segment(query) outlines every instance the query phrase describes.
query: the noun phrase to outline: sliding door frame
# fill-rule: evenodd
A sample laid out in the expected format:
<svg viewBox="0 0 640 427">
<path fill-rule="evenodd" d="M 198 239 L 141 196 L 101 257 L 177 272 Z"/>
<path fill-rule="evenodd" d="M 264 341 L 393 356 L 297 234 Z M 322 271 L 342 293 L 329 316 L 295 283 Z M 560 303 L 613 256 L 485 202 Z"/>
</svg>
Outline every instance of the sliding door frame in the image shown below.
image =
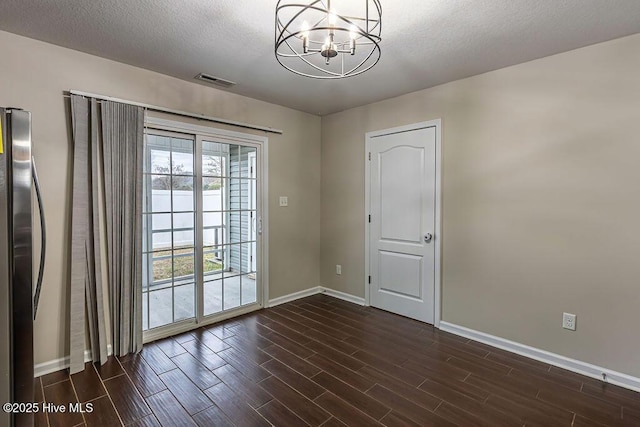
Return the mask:
<svg viewBox="0 0 640 427">
<path fill-rule="evenodd" d="M 264 136 L 237 132 L 183 122 L 147 116 L 145 120 L 145 128 L 154 131 L 163 131 L 192 136 L 195 142 L 194 151 L 194 192 L 196 216 L 195 221 L 194 263 L 195 271 L 196 313 L 193 319 L 182 320 L 169 325 L 143 331 L 143 339 L 145 343 L 160 339 L 261 309 L 267 305 L 269 292 L 268 249 L 269 245 L 268 220 L 268 138 Z M 257 288 L 256 303 L 205 316 L 204 311 L 203 238 L 203 203 L 201 199 L 202 191 L 202 141 L 206 141 L 255 147 L 257 168 L 256 183 L 257 240 L 256 244 L 258 255 L 256 284 Z"/>
</svg>

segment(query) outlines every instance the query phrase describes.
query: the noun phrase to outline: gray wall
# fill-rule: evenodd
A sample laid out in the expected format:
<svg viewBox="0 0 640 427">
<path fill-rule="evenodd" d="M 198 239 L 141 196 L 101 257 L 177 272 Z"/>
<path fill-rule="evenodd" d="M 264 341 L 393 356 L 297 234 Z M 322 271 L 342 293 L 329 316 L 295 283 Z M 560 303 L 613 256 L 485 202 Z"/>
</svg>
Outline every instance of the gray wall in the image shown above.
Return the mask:
<svg viewBox="0 0 640 427">
<path fill-rule="evenodd" d="M 321 282 L 326 287 L 364 297 L 364 138 L 365 132 L 439 118 L 443 126 L 443 317 L 446 321 L 640 377 L 640 342 L 637 331 L 640 319 L 640 98 L 640 35 L 636 35 L 530 62 L 324 117 L 322 121 Z M 561 329 L 562 311 L 577 313 L 577 332 Z M 335 264 L 342 264 L 342 276 L 335 275 Z"/>
</svg>

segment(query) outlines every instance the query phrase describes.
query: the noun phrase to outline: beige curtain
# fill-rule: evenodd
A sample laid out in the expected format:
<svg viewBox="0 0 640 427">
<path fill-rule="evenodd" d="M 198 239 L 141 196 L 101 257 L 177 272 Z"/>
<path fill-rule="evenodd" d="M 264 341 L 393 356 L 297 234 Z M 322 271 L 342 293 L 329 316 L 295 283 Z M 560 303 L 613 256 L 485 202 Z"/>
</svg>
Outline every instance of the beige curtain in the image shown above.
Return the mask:
<svg viewBox="0 0 640 427">
<path fill-rule="evenodd" d="M 82 371 L 84 367 L 85 338 L 87 326 L 93 361 L 104 363 L 107 359 L 107 342 L 112 341 L 114 355 L 122 355 L 142 349 L 141 227 L 142 181 L 142 162 L 144 111 L 139 107 L 107 101 L 102 101 L 71 95 L 72 133 L 74 148 L 71 262 L 70 323 L 70 343 L 71 373 Z M 105 318 L 101 264 L 100 222 L 106 225 L 106 247 L 107 283 L 110 313 Z M 99 202 L 99 185 L 103 183 L 104 204 Z M 106 322 L 111 326 L 111 340 L 106 336 Z"/>
</svg>

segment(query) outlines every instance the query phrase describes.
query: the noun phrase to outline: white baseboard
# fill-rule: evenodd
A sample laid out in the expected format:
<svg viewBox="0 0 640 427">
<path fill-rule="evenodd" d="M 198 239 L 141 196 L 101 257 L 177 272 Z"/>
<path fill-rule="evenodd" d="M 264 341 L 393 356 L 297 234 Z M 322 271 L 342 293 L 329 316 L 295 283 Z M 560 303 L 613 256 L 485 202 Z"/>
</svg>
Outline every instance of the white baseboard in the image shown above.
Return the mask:
<svg viewBox="0 0 640 427">
<path fill-rule="evenodd" d="M 289 302 L 306 297 L 318 294 L 323 292 L 323 289 L 320 285 L 315 287 L 293 293 L 269 300 L 269 301 L 265 306 L 265 308 L 273 307 L 282 304 Z"/>
<path fill-rule="evenodd" d="M 440 330 L 464 337 L 495 347 L 577 373 L 635 391 L 640 391 L 640 378 L 635 377 L 609 369 L 567 357 L 523 344 L 457 325 L 444 321 L 440 321 Z"/>
<path fill-rule="evenodd" d="M 365 299 L 363 298 L 321 286 L 317 286 L 312 288 L 311 288 L 286 295 L 270 300 L 266 306 L 267 307 L 272 307 L 299 299 L 322 293 L 326 295 L 362 306 L 365 306 Z"/>
<path fill-rule="evenodd" d="M 66 369 L 70 366 L 70 359 L 68 355 L 67 357 L 56 359 L 38 364 L 34 365 L 34 377 L 40 377 L 40 376 Z M 85 355 L 85 361 L 86 359 L 86 353 Z"/>
<path fill-rule="evenodd" d="M 65 357 L 41 363 L 34 366 L 34 377 L 38 378 L 37 377 L 69 368 L 70 366 L 70 356 L 65 356 Z M 85 350 L 84 355 L 84 361 L 85 363 L 89 362 L 93 360 L 91 350 Z M 111 344 L 108 344 L 107 349 L 107 353 L 109 356 L 113 354 Z"/>
<path fill-rule="evenodd" d="M 365 298 L 359 297 L 346 293 L 332 289 L 324 287 L 322 287 L 322 291 L 325 295 L 329 296 L 349 302 L 362 306 L 365 306 Z"/>
</svg>

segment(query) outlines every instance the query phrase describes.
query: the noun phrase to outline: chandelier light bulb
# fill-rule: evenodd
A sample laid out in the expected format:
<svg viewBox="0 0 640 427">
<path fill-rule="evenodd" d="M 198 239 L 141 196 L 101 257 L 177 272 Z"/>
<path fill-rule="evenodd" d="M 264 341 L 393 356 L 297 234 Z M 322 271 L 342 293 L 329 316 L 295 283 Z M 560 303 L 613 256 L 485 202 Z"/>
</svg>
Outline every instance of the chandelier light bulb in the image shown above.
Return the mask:
<svg viewBox="0 0 640 427">
<path fill-rule="evenodd" d="M 349 36 L 350 34 L 350 39 L 354 40 L 357 36 L 358 30 L 356 26 L 355 25 L 351 25 L 350 27 L 350 31 Z"/>
<path fill-rule="evenodd" d="M 309 26 L 307 22 L 308 21 L 304 21 L 301 27 L 302 35 L 303 53 L 306 54 L 309 52 Z"/>
<path fill-rule="evenodd" d="M 329 11 L 328 17 L 328 21 L 330 26 L 335 26 L 337 22 L 337 16 L 334 8 Z"/>
<path fill-rule="evenodd" d="M 357 29 L 355 25 L 351 25 L 350 30 L 349 37 L 350 35 L 349 42 L 349 51 L 350 55 L 355 55 L 356 45 Z"/>
</svg>

